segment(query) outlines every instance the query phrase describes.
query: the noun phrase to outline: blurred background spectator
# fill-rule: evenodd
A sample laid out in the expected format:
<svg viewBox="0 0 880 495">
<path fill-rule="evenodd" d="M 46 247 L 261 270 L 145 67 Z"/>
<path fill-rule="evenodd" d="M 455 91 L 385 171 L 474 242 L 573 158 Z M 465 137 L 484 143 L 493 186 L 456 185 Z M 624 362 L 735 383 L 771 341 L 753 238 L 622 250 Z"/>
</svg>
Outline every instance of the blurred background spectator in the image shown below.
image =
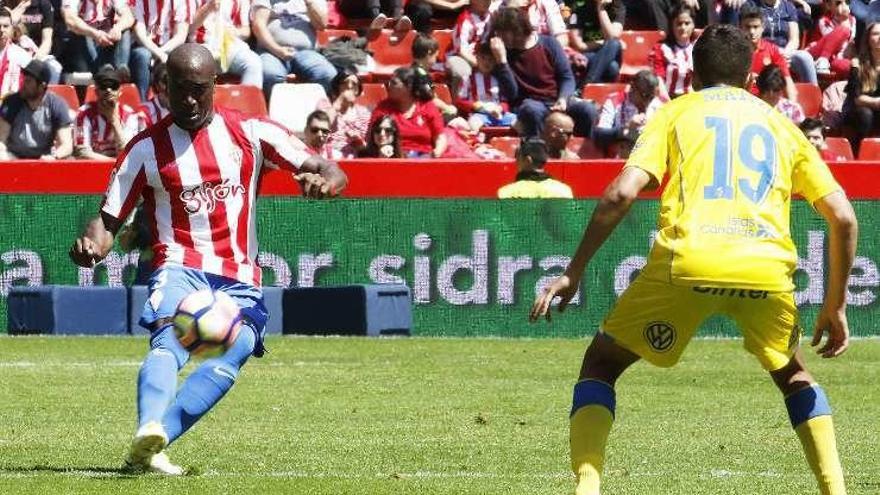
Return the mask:
<svg viewBox="0 0 880 495">
<path fill-rule="evenodd" d="M 256 0 L 254 4 L 253 22 L 255 39 L 261 50 L 260 56 L 265 77 L 264 92 L 269 98 L 273 85 L 285 81 L 288 74 L 296 74 L 298 81 L 319 83 L 329 95 L 330 84 L 336 74 L 336 69 L 327 59 L 316 50 L 316 32 L 326 28 L 328 11 L 326 0 Z"/>
<path fill-rule="evenodd" d="M 145 128 L 146 118 L 138 111 L 119 101 L 121 84 L 122 80 L 118 71 L 108 64 L 101 68 L 94 76 L 97 95 L 97 100 L 83 105 L 79 110 L 74 131 L 75 141 L 74 153 L 77 158 L 101 161 L 113 161 L 132 137 Z"/>
<path fill-rule="evenodd" d="M 814 59 L 817 75 L 825 76 L 833 74 L 835 79 L 844 79 L 848 76 L 851 65 L 850 60 L 854 54 L 853 50 L 856 32 L 856 19 L 851 14 L 848 0 L 824 0 L 825 13 L 818 21 L 812 35 L 812 41 L 806 49 Z"/>
<path fill-rule="evenodd" d="M 438 66 L 439 48 L 439 42 L 430 35 L 419 33 L 414 40 L 412 46 L 413 66 L 421 69 L 429 74 L 443 66 Z M 444 121 L 449 121 L 457 115 L 458 111 L 456 107 L 450 103 L 447 103 L 435 95 L 433 101 L 444 117 Z"/>
<path fill-rule="evenodd" d="M 368 132 L 368 141 L 366 146 L 358 156 L 362 158 L 404 158 L 401 147 L 399 130 L 395 119 L 390 115 L 384 115 L 373 121 Z"/>
<path fill-rule="evenodd" d="M 555 111 L 547 115 L 545 120 L 542 134 L 542 138 L 546 144 L 548 153 L 550 159 L 557 159 L 574 160 L 579 159 L 577 154 L 567 149 L 570 140 L 574 133 L 574 121 L 566 113 Z"/>
<path fill-rule="evenodd" d="M 540 136 L 546 114 L 555 110 L 567 113 L 575 120 L 575 132 L 581 136 L 589 136 L 596 112 L 592 104 L 579 98 L 571 98 L 576 89 L 573 73 L 563 48 L 554 37 L 537 35 L 521 10 L 512 8 L 502 8 L 493 18 L 493 28 L 495 35 L 490 41 L 496 64 L 495 75 L 498 79 L 502 94 L 513 104 L 518 117 L 518 127 L 524 137 Z"/>
<path fill-rule="evenodd" d="M 21 86 L 22 72 L 23 68 L 28 65 L 32 58 L 28 52 L 13 42 L 13 31 L 12 18 L 10 12 L 6 9 L 0 9 L 0 99 L 1 99 L 12 93 L 17 92 Z"/>
<path fill-rule="evenodd" d="M 142 101 L 146 101 L 151 78 L 151 67 L 156 64 L 164 64 L 172 50 L 186 41 L 191 20 L 189 0 L 134 0 L 133 5 L 135 23 L 133 28 L 135 44 L 131 51 L 130 67 L 133 81 L 137 87 Z"/>
<path fill-rule="evenodd" d="M 615 94 L 608 98 L 602 107 L 593 135 L 597 145 L 607 148 L 617 145 L 617 155 L 622 158 L 628 157 L 629 152 L 646 124 L 662 103 L 657 96 L 659 80 L 650 70 L 642 70 L 635 75 L 628 90 Z"/>
<path fill-rule="evenodd" d="M 588 60 L 585 83 L 613 82 L 617 80 L 619 74 L 622 51 L 622 46 L 619 40 L 626 17 L 626 8 L 622 0 L 586 0 L 574 9 L 569 21 L 571 29 L 570 33 L 571 47 L 575 50 L 584 54 Z"/>
<path fill-rule="evenodd" d="M 851 73 L 846 89 L 846 99 L 843 107 L 844 121 L 850 125 L 856 136 L 856 148 L 863 137 L 876 134 L 879 122 L 878 115 L 880 111 L 880 63 L 880 22 L 873 22 L 867 26 L 865 34 L 860 43 L 858 59 L 853 61 Z"/>
<path fill-rule="evenodd" d="M 777 66 L 771 64 L 765 67 L 757 77 L 756 84 L 760 98 L 781 113 L 797 124 L 801 123 L 805 117 L 803 109 L 797 102 L 788 99 L 783 96 L 786 84 L 781 71 Z"/>
<path fill-rule="evenodd" d="M 468 80 L 473 72 L 477 67 L 477 46 L 483 41 L 491 16 L 490 5 L 494 2 L 491 0 L 471 0 L 469 7 L 462 11 L 456 21 L 452 34 L 452 45 L 446 59 L 446 66 L 449 76 L 449 82 L 452 93 L 457 95 L 462 89 L 461 85 Z"/>
<path fill-rule="evenodd" d="M 355 158 L 366 145 L 367 132 L 370 120 L 370 110 L 356 101 L 364 89 L 355 69 L 350 68 L 341 68 L 332 82 L 330 97 L 332 101 L 326 111 L 331 116 L 331 133 L 329 139 L 330 143 L 334 149 L 339 151 L 344 158 Z"/>
<path fill-rule="evenodd" d="M 819 119 L 807 118 L 801 122 L 799 126 L 801 130 L 813 146 L 816 148 L 823 160 L 827 162 L 836 161 L 836 156 L 828 148 L 825 139 L 823 124 Z"/>
<path fill-rule="evenodd" d="M 331 120 L 329 115 L 325 112 L 321 110 L 316 110 L 307 116 L 304 134 L 304 142 L 312 152 L 329 160 L 337 160 L 342 158 L 342 154 L 331 145 L 329 138 L 331 131 Z"/>
<path fill-rule="evenodd" d="M 52 75 L 50 84 L 57 84 L 60 80 L 62 69 L 61 63 L 53 56 L 53 39 L 55 32 L 54 28 L 56 13 L 52 3 L 48 0 L 11 0 L 3 2 L 3 6 L 10 9 L 13 27 L 15 31 L 13 38 L 17 44 L 29 52 L 32 57 L 45 62 Z"/>
<path fill-rule="evenodd" d="M 64 48 L 64 56 L 60 58 L 69 70 L 75 72 L 96 72 L 98 68 L 108 63 L 112 64 L 115 68 L 127 70 L 130 56 L 130 29 L 134 23 L 134 17 L 126 0 L 62 0 L 62 14 L 68 30 L 71 34 L 69 41 Z"/>
<path fill-rule="evenodd" d="M 419 32 L 426 34 L 430 34 L 432 30 L 432 19 L 436 16 L 454 17 L 458 15 L 458 10 L 468 5 L 468 0 L 407 0 L 405 7 L 404 12 L 412 21 L 413 28 Z"/>
<path fill-rule="evenodd" d="M 196 4 L 193 20 L 189 28 L 189 39 L 205 46 L 211 51 L 218 64 L 220 74 L 230 74 L 241 77 L 241 84 L 263 87 L 263 68 L 259 56 L 253 52 L 247 42 L 251 34 L 250 25 L 250 0 L 194 0 Z"/>
<path fill-rule="evenodd" d="M 492 75 L 496 64 L 490 43 L 480 43 L 476 51 L 477 68 L 460 87 L 456 99 L 456 104 L 461 115 L 468 118 L 469 128 L 476 133 L 485 125 L 494 126 L 513 126 L 516 122 L 517 116 L 510 111 L 507 102 L 502 99 L 497 78 Z"/>
<path fill-rule="evenodd" d="M 624 0 L 627 9 L 636 25 L 641 29 L 647 29 L 666 30 L 672 20 L 671 12 L 681 6 L 686 6 L 694 13 L 693 19 L 696 26 L 702 28 L 717 21 L 716 0 L 683 0 L 679 1 L 673 0 Z"/>
<path fill-rule="evenodd" d="M 48 84 L 51 79 L 51 70 L 43 61 L 33 60 L 25 67 L 21 90 L 5 98 L 0 109 L 0 159 L 28 158 L 55 159 L 64 159 L 72 154 L 73 144 L 70 109 L 63 99 L 48 91 Z"/>
<path fill-rule="evenodd" d="M 759 73 L 768 65 L 776 65 L 780 70 L 786 82 L 786 94 L 789 99 L 796 100 L 797 94 L 794 82 L 790 75 L 788 63 L 777 46 L 763 37 L 764 25 L 763 15 L 760 10 L 747 4 L 740 12 L 740 26 L 747 35 L 754 46 L 753 59 L 750 75 L 753 83 L 749 85 L 753 94 L 757 94 L 757 88 L 754 84 Z"/>
<path fill-rule="evenodd" d="M 549 157 L 546 143 L 538 138 L 528 138 L 522 140 L 516 154 L 516 162 L 518 170 L 515 182 L 501 187 L 498 191 L 498 199 L 572 198 L 573 194 L 569 186 L 551 177 L 544 169 Z"/>
<path fill-rule="evenodd" d="M 165 64 L 160 63 L 155 66 L 152 73 L 151 86 L 153 97 L 146 101 L 141 109 L 146 119 L 148 125 L 153 125 L 170 113 L 167 92 L 167 70 Z"/>
<path fill-rule="evenodd" d="M 387 85 L 388 97 L 379 103 L 372 113 L 371 123 L 386 115 L 393 117 L 397 124 L 402 152 L 407 158 L 440 158 L 447 150 L 447 138 L 443 131 L 444 127 L 443 118 L 433 102 L 434 94 L 431 80 L 427 73 L 418 68 L 404 67 L 396 69 Z"/>
<path fill-rule="evenodd" d="M 668 100 L 692 91 L 693 67 L 692 50 L 697 37 L 695 31 L 695 10 L 684 2 L 675 6 L 670 13 L 666 39 L 655 45 L 649 61 L 659 79 L 659 94 L 663 100 Z"/>
</svg>

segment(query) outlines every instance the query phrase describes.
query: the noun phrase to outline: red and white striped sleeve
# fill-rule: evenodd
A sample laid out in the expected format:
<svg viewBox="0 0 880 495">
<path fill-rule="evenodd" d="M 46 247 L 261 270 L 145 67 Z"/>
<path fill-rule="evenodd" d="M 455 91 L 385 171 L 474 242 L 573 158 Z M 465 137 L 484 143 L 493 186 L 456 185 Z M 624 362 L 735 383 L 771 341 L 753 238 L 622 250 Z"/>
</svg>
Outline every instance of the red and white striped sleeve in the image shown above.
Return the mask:
<svg viewBox="0 0 880 495">
<path fill-rule="evenodd" d="M 101 211 L 117 219 L 126 219 L 135 206 L 146 184 L 146 176 L 144 164 L 147 157 L 143 156 L 145 147 L 139 145 L 145 141 L 142 134 L 130 142 L 117 159 L 114 169 L 111 175 L 111 179 L 102 204 Z"/>
<path fill-rule="evenodd" d="M 259 144 L 259 152 L 265 165 L 269 168 L 287 170 L 295 173 L 305 161 L 313 155 L 304 144 L 292 135 L 284 126 L 266 118 L 253 118 L 248 121 L 253 141 Z"/>
<path fill-rule="evenodd" d="M 88 105 L 84 105 L 79 111 L 76 117 L 74 129 L 75 145 L 90 148 L 92 145 L 91 140 L 92 122 L 89 116 Z"/>
</svg>

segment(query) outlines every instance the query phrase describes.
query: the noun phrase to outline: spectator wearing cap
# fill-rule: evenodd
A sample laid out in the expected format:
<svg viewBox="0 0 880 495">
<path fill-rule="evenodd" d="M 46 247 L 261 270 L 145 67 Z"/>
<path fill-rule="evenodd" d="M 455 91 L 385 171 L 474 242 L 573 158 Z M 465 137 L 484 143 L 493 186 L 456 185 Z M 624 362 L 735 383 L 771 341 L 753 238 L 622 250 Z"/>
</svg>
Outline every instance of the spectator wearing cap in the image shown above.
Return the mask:
<svg viewBox="0 0 880 495">
<path fill-rule="evenodd" d="M 113 160 L 133 136 L 145 128 L 146 120 L 144 115 L 119 101 L 121 82 L 120 73 L 110 65 L 105 65 L 94 76 L 97 93 L 97 100 L 83 105 L 79 110 L 76 120 L 74 153 L 77 158 L 104 161 Z"/>
<path fill-rule="evenodd" d="M 562 112 L 550 112 L 545 120 L 542 134 L 542 138 L 547 145 L 549 157 L 551 159 L 578 160 L 579 156 L 567 148 L 570 140 L 574 132 L 574 121 L 566 114 Z"/>
<path fill-rule="evenodd" d="M 133 80 L 139 91 L 141 100 L 146 102 L 150 79 L 150 68 L 155 64 L 167 62 L 169 52 L 186 41 L 189 25 L 192 21 L 189 0 L 133 0 L 133 7 L 135 22 L 133 30 L 136 45 L 132 48 L 130 65 Z"/>
<path fill-rule="evenodd" d="M 134 23 L 134 16 L 126 0 L 62 0 L 62 15 L 70 35 L 70 42 L 65 45 L 65 55 L 60 59 L 65 61 L 68 70 L 78 72 L 95 72 L 108 62 L 117 68 L 128 68 L 131 47 L 130 30 Z"/>
<path fill-rule="evenodd" d="M 263 67 L 260 58 L 250 47 L 247 41 L 251 36 L 250 20 L 251 0 L 194 0 L 196 7 L 192 22 L 189 27 L 189 40 L 201 44 L 210 50 L 218 64 L 220 74 L 232 74 L 241 78 L 241 84 L 263 88 Z"/>
<path fill-rule="evenodd" d="M 498 190 L 498 198 L 505 199 L 573 198 L 573 193 L 569 186 L 551 177 L 544 169 L 549 157 L 547 145 L 544 141 L 536 138 L 522 139 L 516 154 L 516 162 L 518 169 L 515 182 L 505 185 Z"/>
<path fill-rule="evenodd" d="M 64 159 L 71 155 L 73 145 L 70 109 L 64 100 L 53 93 L 46 91 L 52 76 L 51 70 L 43 61 L 33 60 L 23 69 L 24 75 L 20 91 L 8 96 L 0 106 L 0 159 L 26 158 L 35 159 Z"/>
<path fill-rule="evenodd" d="M 264 74 L 264 91 L 268 99 L 274 85 L 285 81 L 288 74 L 295 74 L 299 80 L 317 83 L 323 86 L 326 92 L 330 93 L 330 84 L 337 72 L 334 66 L 320 53 L 316 50 L 316 32 L 327 28 L 328 6 L 326 0 L 255 0 L 253 8 L 253 30 L 260 52 Z"/>
<path fill-rule="evenodd" d="M 169 114 L 169 105 L 167 91 L 167 68 L 165 64 L 158 64 L 153 71 L 151 79 L 151 85 L 153 96 L 141 107 L 148 126 L 156 123 Z"/>
<path fill-rule="evenodd" d="M 13 34 L 13 26 L 10 12 L 6 9 L 0 9 L 0 99 L 1 99 L 12 93 L 17 92 L 21 86 L 22 69 L 30 62 L 32 57 L 22 48 L 13 42 L 12 38 Z"/>
<path fill-rule="evenodd" d="M 9 0 L 2 3 L 11 10 L 12 18 L 12 25 L 20 30 L 16 40 L 17 44 L 29 52 L 31 56 L 46 63 L 52 71 L 51 85 L 59 82 L 62 69 L 60 62 L 52 55 L 55 19 L 55 9 L 51 0 Z"/>
<path fill-rule="evenodd" d="M 331 120 L 329 115 L 322 110 L 315 110 L 307 116 L 305 129 L 303 134 L 305 143 L 311 152 L 329 160 L 337 160 L 342 158 L 342 154 L 331 145 L 329 138 L 331 131 Z"/>
<path fill-rule="evenodd" d="M 618 156 L 622 158 L 628 157 L 629 152 L 648 121 L 662 104 L 661 100 L 657 97 L 659 81 L 656 75 L 649 70 L 642 70 L 634 76 L 628 89 L 613 95 L 608 98 L 602 108 L 599 119 L 594 130 L 593 138 L 598 145 L 607 148 L 614 144 L 618 145 Z"/>
<path fill-rule="evenodd" d="M 571 67 L 563 48 L 556 39 L 550 36 L 536 34 L 529 21 L 521 10 L 513 8 L 501 8 L 492 19 L 495 36 L 489 41 L 497 65 L 493 73 L 498 80 L 502 95 L 510 102 L 517 116 L 521 134 L 525 137 L 535 137 L 541 134 L 546 115 L 552 111 L 561 111 L 570 115 L 575 122 L 575 134 L 589 137 L 596 113 L 595 107 L 590 102 L 574 97 L 576 86 Z"/>
</svg>

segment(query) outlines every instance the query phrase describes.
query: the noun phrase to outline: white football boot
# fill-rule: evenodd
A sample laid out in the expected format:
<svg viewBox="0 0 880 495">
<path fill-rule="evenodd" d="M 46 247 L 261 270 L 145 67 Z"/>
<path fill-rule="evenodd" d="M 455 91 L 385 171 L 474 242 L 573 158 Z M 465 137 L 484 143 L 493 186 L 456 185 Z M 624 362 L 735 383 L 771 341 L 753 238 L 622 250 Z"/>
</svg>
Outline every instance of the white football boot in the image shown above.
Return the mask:
<svg viewBox="0 0 880 495">
<path fill-rule="evenodd" d="M 129 469 L 136 472 L 143 472 L 152 471 L 152 459 L 164 449 L 168 442 L 168 438 L 162 425 L 158 422 L 153 421 L 147 423 L 138 429 L 133 440 L 127 457 L 125 461 L 125 466 Z"/>
<path fill-rule="evenodd" d="M 159 474 L 170 476 L 180 476 L 184 474 L 184 469 L 181 467 L 172 463 L 165 452 L 159 452 L 151 457 L 149 464 L 148 471 Z"/>
</svg>

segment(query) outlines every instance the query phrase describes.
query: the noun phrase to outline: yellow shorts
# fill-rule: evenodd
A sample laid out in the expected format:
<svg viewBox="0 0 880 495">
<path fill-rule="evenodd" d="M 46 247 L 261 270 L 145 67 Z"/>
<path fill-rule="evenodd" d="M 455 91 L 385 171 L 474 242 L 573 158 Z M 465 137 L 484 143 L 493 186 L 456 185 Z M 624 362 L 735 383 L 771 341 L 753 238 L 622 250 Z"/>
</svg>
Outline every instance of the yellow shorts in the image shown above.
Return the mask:
<svg viewBox="0 0 880 495">
<path fill-rule="evenodd" d="M 640 276 L 626 289 L 602 324 L 602 331 L 613 338 L 618 344 L 657 366 L 668 367 L 675 365 L 699 326 L 707 318 L 715 314 L 727 315 L 736 321 L 744 338 L 744 347 L 757 358 L 766 370 L 773 371 L 784 367 L 796 351 L 800 337 L 797 310 L 792 293 L 742 289 L 682 286 L 646 279 Z"/>
</svg>

